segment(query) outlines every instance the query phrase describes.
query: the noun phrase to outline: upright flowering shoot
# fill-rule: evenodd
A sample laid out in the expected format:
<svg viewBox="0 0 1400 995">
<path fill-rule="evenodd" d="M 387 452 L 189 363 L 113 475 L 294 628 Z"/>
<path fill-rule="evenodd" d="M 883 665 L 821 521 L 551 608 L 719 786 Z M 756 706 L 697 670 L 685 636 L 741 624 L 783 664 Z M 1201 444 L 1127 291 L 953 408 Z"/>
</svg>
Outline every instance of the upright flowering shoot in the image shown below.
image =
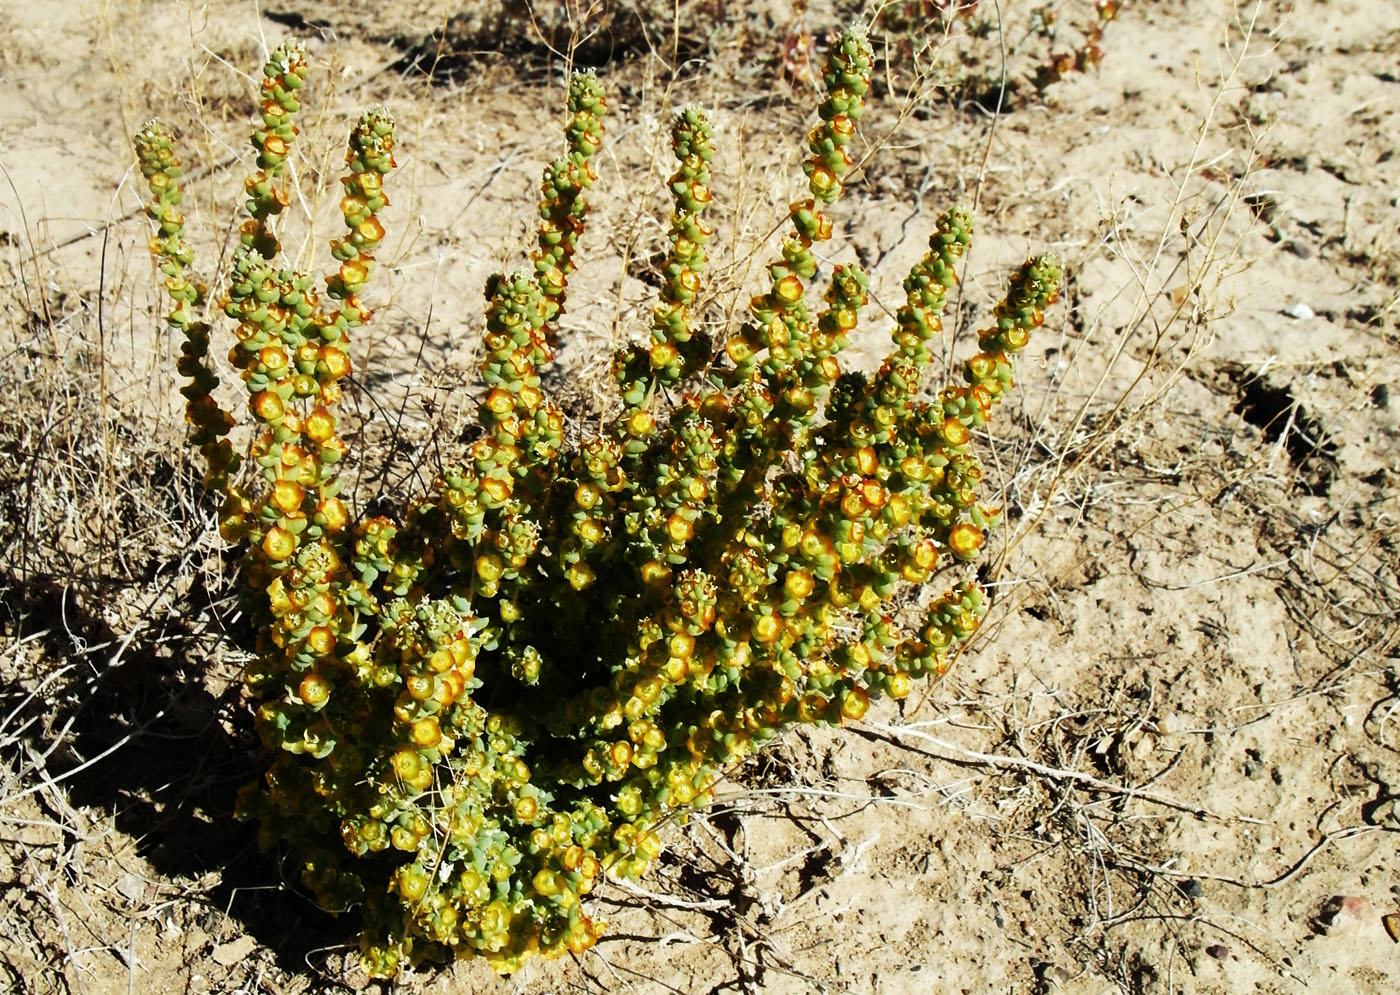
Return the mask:
<svg viewBox="0 0 1400 995">
<path fill-rule="evenodd" d="M 696 329 L 693 307 L 701 290 L 701 275 L 707 261 L 706 247 L 714 231 L 701 215 L 711 200 L 709 164 L 714 154 L 712 131 L 706 114 L 692 105 L 677 115 L 672 128 L 672 146 L 679 166 L 669 181 L 675 204 L 670 227 L 671 251 L 662 271 L 664 280 L 660 300 L 654 307 L 650 346 L 635 348 L 618 359 L 617 374 L 624 402 L 630 408 L 641 407 L 657 384 L 668 385 L 694 375 L 712 356 L 712 342 Z"/>
<path fill-rule="evenodd" d="M 1012 384 L 1016 357 L 1054 299 L 1061 271 L 1048 256 L 1025 264 L 954 383 L 929 391 L 934 339 L 973 228 L 957 209 L 940 216 L 925 256 L 906 276 L 885 362 L 873 376 L 842 371 L 840 355 L 861 327 L 870 277 L 856 265 L 824 270 L 815 245 L 830 239 L 870 81 L 871 48 L 854 29 L 834 41 L 823 68 L 825 95 L 806 140 L 806 194 L 790 206 L 780 251 L 737 329 L 706 330 L 696 314 L 714 230 L 705 215 L 717 160 L 709 118 L 688 106 L 672 122 L 670 250 L 644 343 L 622 351 L 613 365 L 622 403 L 616 419 L 572 427 L 544 388 L 585 227 L 607 101 L 591 73 L 571 80 L 562 155 L 545 169 L 532 265 L 488 281 L 477 434 L 428 491 L 394 514 L 356 515 L 338 470 L 347 451 L 338 416 L 352 335 L 372 317 L 363 296 L 375 270 L 394 150 L 393 122 L 383 110 L 367 112 L 350 135 L 340 206 L 346 230 L 329 245 L 334 264 L 321 284 L 282 260 L 278 235 L 306 60 L 295 46 L 277 50 L 266 65 L 256 169 L 245 185 L 247 217 L 219 300 L 255 433 L 245 464 L 232 449 L 209 348 L 212 333 L 180 214 L 179 165 L 170 135 L 153 123 L 136 140 L 157 234 L 151 243 L 173 305 L 166 322 L 182 339 L 190 440 L 206 460 L 208 487 L 222 498 L 221 531 L 241 549 L 244 602 L 259 631 L 249 680 L 269 770 L 241 794 L 239 815 L 258 820 L 265 844 L 289 843 L 301 881 L 329 910 L 359 909 L 365 964 L 380 977 L 412 964 L 478 954 L 506 973 L 534 954 L 586 951 L 601 935 L 584 899 L 602 878 L 640 875 L 660 850 L 663 821 L 708 802 L 718 777 L 790 724 L 857 722 L 877 698 L 907 696 L 918 678 L 941 675 L 985 615 L 987 596 L 967 575 L 1000 515 L 978 498 L 982 472 L 973 441 Z"/>
</svg>

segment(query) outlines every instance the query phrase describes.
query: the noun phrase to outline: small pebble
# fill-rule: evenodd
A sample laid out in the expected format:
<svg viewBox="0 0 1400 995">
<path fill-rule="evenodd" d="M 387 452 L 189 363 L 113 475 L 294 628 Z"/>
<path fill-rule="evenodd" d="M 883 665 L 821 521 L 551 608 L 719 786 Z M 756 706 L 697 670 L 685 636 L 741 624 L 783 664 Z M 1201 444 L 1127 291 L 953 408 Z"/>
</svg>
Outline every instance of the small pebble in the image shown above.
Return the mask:
<svg viewBox="0 0 1400 995">
<path fill-rule="evenodd" d="M 1335 895 L 1326 902 L 1317 918 L 1317 922 L 1323 932 L 1328 934 L 1344 929 L 1354 927 L 1361 922 L 1371 918 L 1374 912 L 1371 903 L 1363 896 L 1351 896 Z"/>
<path fill-rule="evenodd" d="M 146 882 L 139 876 L 132 873 L 125 873 L 119 877 L 116 883 L 116 888 L 119 893 L 133 903 L 140 902 L 144 899 L 146 891 Z"/>
<path fill-rule="evenodd" d="M 233 941 L 215 946 L 211 953 L 212 959 L 221 966 L 231 967 L 241 962 L 253 953 L 257 945 L 252 936 L 244 935 Z"/>
<path fill-rule="evenodd" d="M 1185 717 L 1181 713 L 1173 711 L 1165 713 L 1158 719 L 1157 726 L 1161 734 L 1169 736 L 1178 734 L 1184 731 L 1186 727 Z"/>
<path fill-rule="evenodd" d="M 1218 960 L 1225 961 L 1229 956 L 1228 948 L 1224 945 L 1219 943 L 1210 945 L 1205 948 L 1205 952 L 1210 956 Z"/>
<path fill-rule="evenodd" d="M 1391 913 L 1386 915 L 1382 919 L 1382 923 L 1388 936 L 1396 943 L 1400 943 L 1400 913 Z"/>
<path fill-rule="evenodd" d="M 1315 312 L 1307 304 L 1300 302 L 1296 302 L 1282 309 L 1282 314 L 1295 320 L 1306 320 L 1315 317 Z"/>
<path fill-rule="evenodd" d="M 1198 899 L 1204 896 L 1204 889 L 1202 883 L 1196 879 L 1185 879 L 1180 886 L 1182 892 L 1192 899 Z"/>
</svg>

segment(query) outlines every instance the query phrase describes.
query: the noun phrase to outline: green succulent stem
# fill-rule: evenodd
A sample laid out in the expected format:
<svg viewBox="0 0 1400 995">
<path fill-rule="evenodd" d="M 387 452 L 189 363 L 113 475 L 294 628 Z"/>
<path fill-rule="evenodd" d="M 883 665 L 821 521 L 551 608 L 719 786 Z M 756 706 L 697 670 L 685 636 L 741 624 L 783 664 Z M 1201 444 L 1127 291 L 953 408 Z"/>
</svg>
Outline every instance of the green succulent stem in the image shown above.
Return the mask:
<svg viewBox="0 0 1400 995">
<path fill-rule="evenodd" d="M 674 201 L 669 234 L 671 249 L 661 271 L 663 282 L 660 299 L 652 311 L 651 345 L 624 351 L 615 360 L 615 376 L 621 388 L 623 401 L 629 414 L 647 403 L 659 385 L 670 386 L 695 376 L 712 358 L 713 347 L 709 337 L 698 331 L 692 309 L 701 291 L 700 277 L 708 260 L 706 248 L 714 231 L 701 215 L 710 202 L 710 164 L 714 155 L 713 134 L 707 115 L 696 106 L 685 107 L 672 122 L 672 147 L 679 166 L 668 182 Z"/>
<path fill-rule="evenodd" d="M 208 359 L 211 327 L 200 317 L 205 311 L 207 289 L 190 271 L 195 255 L 185 236 L 185 219 L 180 209 L 183 198 L 180 163 L 168 130 L 157 120 L 146 122 L 134 141 L 139 165 L 152 196 L 145 213 L 157 226 L 149 247 L 165 280 L 164 285 L 173 307 L 166 315 L 167 327 L 181 337 L 181 356 L 176 370 L 189 381 L 180 391 L 186 399 L 186 418 L 190 425 L 188 440 L 203 456 L 205 487 L 217 492 L 225 490 L 240 461 L 226 437 L 234 424 L 233 417 L 213 398 L 220 381 Z"/>
<path fill-rule="evenodd" d="M 574 258 L 588 208 L 586 190 L 598 179 L 592 161 L 601 147 L 606 100 L 595 74 L 591 72 L 577 72 L 569 80 L 567 103 L 570 119 L 565 130 L 566 154 L 546 167 L 541 183 L 540 224 L 537 236 L 537 247 L 532 254 L 536 278 L 546 303 L 546 338 L 552 347 L 558 339 L 553 323 L 565 305 L 568 278 L 576 268 Z"/>
</svg>

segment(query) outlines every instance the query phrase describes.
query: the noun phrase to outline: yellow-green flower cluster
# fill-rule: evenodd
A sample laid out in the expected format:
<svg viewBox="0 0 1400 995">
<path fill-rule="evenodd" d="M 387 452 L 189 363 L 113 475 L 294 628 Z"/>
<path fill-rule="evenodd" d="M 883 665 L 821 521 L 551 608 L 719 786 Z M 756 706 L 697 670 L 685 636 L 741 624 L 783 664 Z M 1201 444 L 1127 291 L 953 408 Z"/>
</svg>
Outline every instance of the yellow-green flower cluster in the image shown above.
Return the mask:
<svg viewBox="0 0 1400 995">
<path fill-rule="evenodd" d="M 1060 269 L 1045 256 L 1022 267 L 958 382 L 931 396 L 923 385 L 956 267 L 971 238 L 971 218 L 956 210 L 940 217 L 927 256 L 908 273 L 887 360 L 875 375 L 842 372 L 839 356 L 860 325 L 869 281 L 859 266 L 833 266 L 815 316 L 806 297 L 823 272 L 813 243 L 828 239 L 868 86 L 871 56 L 863 34 L 851 30 L 834 43 L 823 70 L 827 94 L 808 140 L 808 197 L 789 208 L 790 229 L 744 324 L 716 346 L 694 323 L 710 228 L 703 220 L 715 150 L 704 114 L 689 107 L 674 122 L 672 249 L 648 344 L 618 360 L 623 413 L 591 435 L 567 427 L 541 382 L 584 223 L 604 100 L 591 74 L 572 80 L 566 156 L 546 169 L 535 268 L 488 281 L 479 429 L 459 465 L 400 513 L 354 520 L 339 493 L 343 443 L 335 410 L 348 369 L 347 336 L 370 316 L 360 299 L 382 237 L 383 179 L 393 165 L 393 125 L 382 110 L 366 114 L 352 134 L 341 206 L 348 234 L 331 242 L 335 265 L 322 296 L 308 276 L 280 263 L 274 221 L 288 199 L 281 185 L 302 63 L 292 49 L 269 61 L 258 172 L 249 185 L 249 216 L 223 301 L 255 425 L 251 479 L 223 483 L 225 535 L 242 545 L 247 607 L 260 632 L 251 676 L 260 734 L 274 756 L 264 780 L 243 791 L 239 813 L 259 820 L 264 841 L 291 843 L 305 883 L 328 909 L 362 908 L 364 961 L 376 976 L 392 976 L 402 965 L 478 954 L 506 973 L 531 956 L 585 951 L 601 933 L 583 899 L 604 875 L 638 876 L 659 853 L 662 822 L 708 801 L 723 772 L 791 723 L 859 721 L 876 697 L 906 697 L 917 678 L 941 675 L 985 615 L 987 596 L 965 576 L 929 590 L 946 567 L 975 560 L 1000 515 L 977 501 L 982 472 L 971 442 L 1011 383 L 1014 357 L 1055 296 Z M 168 136 L 148 128 L 137 143 L 152 186 L 157 255 L 172 282 L 188 264 Z M 202 368 L 189 367 L 195 392 L 213 389 Z M 670 402 L 658 386 L 683 387 Z"/>
<path fill-rule="evenodd" d="M 262 127 L 255 130 L 251 139 L 259 169 L 245 181 L 247 219 L 241 230 L 241 243 L 256 250 L 265 260 L 274 257 L 279 247 L 269 225 L 271 218 L 281 213 L 290 203 L 286 189 L 276 182 L 283 172 L 298 132 L 293 118 L 300 108 L 298 93 L 305 80 L 307 70 L 306 53 L 300 44 L 290 43 L 278 48 L 265 64 L 261 90 Z"/>
<path fill-rule="evenodd" d="M 572 117 L 566 128 L 567 153 L 546 168 L 541 186 L 540 223 L 537 236 L 537 247 L 532 255 L 537 283 L 546 305 L 546 323 L 551 322 L 564 306 L 568 276 L 576 269 L 573 259 L 588 204 L 583 192 L 598 178 L 591 161 L 602 144 L 602 116 L 606 110 L 606 102 L 595 75 L 589 72 L 573 74 L 568 91 L 568 110 Z M 551 345 L 554 340 L 553 326 L 547 324 Z"/>
<path fill-rule="evenodd" d="M 1043 256 L 1026 262 L 1010 282 L 1007 295 L 994 310 L 995 323 L 979 335 L 980 352 L 966 361 L 963 374 L 968 383 L 985 391 L 974 395 L 981 417 L 971 423 L 980 426 L 989 408 L 1012 384 L 1013 356 L 1027 344 L 1030 334 L 1044 322 L 1043 309 L 1053 297 L 1061 275 L 1059 267 L 1051 258 Z"/>
<path fill-rule="evenodd" d="M 185 220 L 181 210 L 180 164 L 168 132 L 159 121 L 147 122 L 134 140 L 139 166 L 153 196 L 145 214 L 156 223 L 156 234 L 149 245 L 165 281 L 165 289 L 174 306 L 165 318 L 170 329 L 180 335 L 182 354 L 176 370 L 189 381 L 180 391 L 186 399 L 186 417 L 191 426 L 189 441 L 205 457 L 204 486 L 217 493 L 227 489 L 230 474 L 237 471 L 240 461 L 226 438 L 233 425 L 233 418 L 212 396 L 220 381 L 208 361 L 210 325 L 201 319 L 208 289 L 188 271 L 194 254 L 185 237 Z"/>
<path fill-rule="evenodd" d="M 663 283 L 659 301 L 653 310 L 651 343 L 648 348 L 637 347 L 617 358 L 616 372 L 625 404 L 632 409 L 645 404 L 655 385 L 671 385 L 695 374 L 712 355 L 712 342 L 696 329 L 692 309 L 700 290 L 700 276 L 707 262 L 706 246 L 714 231 L 701 215 L 711 200 L 709 164 L 714 156 L 712 129 L 704 112 L 693 105 L 680 111 L 672 125 L 672 147 L 679 166 L 668 182 L 675 201 L 670 230 L 671 251 L 662 271 Z"/>
</svg>

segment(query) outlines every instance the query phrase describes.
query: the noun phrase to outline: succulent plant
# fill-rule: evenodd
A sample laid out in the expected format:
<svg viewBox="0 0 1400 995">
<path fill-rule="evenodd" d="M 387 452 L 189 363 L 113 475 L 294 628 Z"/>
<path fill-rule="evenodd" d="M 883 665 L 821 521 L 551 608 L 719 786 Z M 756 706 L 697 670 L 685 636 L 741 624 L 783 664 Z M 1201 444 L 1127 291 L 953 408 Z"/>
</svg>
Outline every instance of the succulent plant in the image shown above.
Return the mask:
<svg viewBox="0 0 1400 995">
<path fill-rule="evenodd" d="M 828 239 L 870 80 L 871 53 L 863 32 L 850 29 L 827 52 L 818 121 L 807 136 L 807 197 L 791 205 L 781 253 L 741 324 L 721 337 L 706 333 L 694 313 L 713 230 L 704 218 L 715 151 L 706 114 L 688 106 L 674 120 L 671 248 L 647 343 L 621 351 L 614 364 L 622 410 L 594 434 L 571 431 L 542 386 L 584 226 L 607 103 L 593 74 L 573 77 L 564 155 L 545 169 L 532 268 L 488 280 L 479 428 L 461 463 L 395 516 L 357 517 L 341 495 L 338 405 L 350 366 L 348 340 L 371 316 L 360 295 L 374 274 L 394 148 L 393 121 L 383 109 L 366 113 L 351 134 L 341 207 L 345 223 L 324 288 L 280 259 L 276 222 L 289 203 L 283 171 L 292 147 L 306 57 L 294 44 L 277 50 L 264 69 L 262 126 L 254 135 L 258 169 L 245 185 L 247 216 L 218 307 L 234 327 L 230 364 L 241 373 L 256 434 L 244 466 L 225 439 L 233 420 L 213 399 L 218 380 L 207 359 L 211 331 L 180 215 L 179 163 L 166 130 L 150 122 L 136 140 L 157 234 L 151 245 L 174 305 L 167 322 L 183 339 L 190 442 L 203 454 L 224 537 L 242 550 L 241 594 L 259 633 L 249 679 L 269 769 L 240 795 L 239 816 L 258 820 L 266 844 L 290 843 L 303 881 L 329 910 L 363 909 L 363 957 L 372 974 L 390 976 L 402 965 L 479 954 L 506 973 L 532 955 L 587 950 L 601 933 L 582 900 L 604 875 L 639 876 L 659 852 L 662 821 L 708 802 L 719 775 L 790 724 L 857 722 L 875 698 L 908 696 L 916 679 L 941 675 L 984 616 L 987 595 L 965 576 L 1001 514 L 979 501 L 974 439 L 1011 383 L 1015 357 L 1056 296 L 1061 270 L 1048 256 L 1024 264 L 955 383 L 927 392 L 933 341 L 973 223 L 956 209 L 939 218 L 926 255 L 905 278 L 888 358 L 874 375 L 842 371 L 839 355 L 861 323 L 869 279 L 859 266 L 834 266 L 815 314 L 808 302 L 823 265 L 813 246 Z M 894 599 L 925 591 L 939 577 L 947 591 L 896 617 Z"/>
</svg>

